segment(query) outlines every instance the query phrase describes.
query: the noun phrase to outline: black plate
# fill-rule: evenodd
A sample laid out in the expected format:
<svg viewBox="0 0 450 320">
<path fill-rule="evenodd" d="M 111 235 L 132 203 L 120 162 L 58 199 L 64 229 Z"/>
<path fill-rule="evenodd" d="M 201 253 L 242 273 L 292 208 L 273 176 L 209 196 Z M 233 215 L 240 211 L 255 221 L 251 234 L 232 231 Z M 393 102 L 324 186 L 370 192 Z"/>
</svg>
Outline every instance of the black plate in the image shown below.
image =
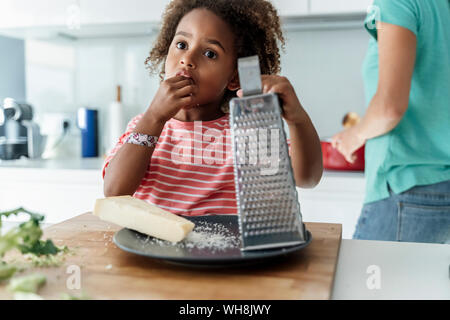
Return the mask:
<svg viewBox="0 0 450 320">
<path fill-rule="evenodd" d="M 300 250 L 308 246 L 312 239 L 311 233 L 307 230 L 307 241 L 299 245 L 281 248 L 263 250 L 245 251 L 240 251 L 240 234 L 238 224 L 238 217 L 235 215 L 210 215 L 212 216 L 185 217 L 196 224 L 195 231 L 199 223 L 219 224 L 226 228 L 230 234 L 234 236 L 238 241 L 237 245 L 227 249 L 219 250 L 212 248 L 190 248 L 175 246 L 169 242 L 158 240 L 133 230 L 125 228 L 116 232 L 113 238 L 114 243 L 122 250 L 136 254 L 173 263 L 194 266 L 214 267 L 221 266 L 240 265 L 244 264 L 255 263 Z"/>
</svg>

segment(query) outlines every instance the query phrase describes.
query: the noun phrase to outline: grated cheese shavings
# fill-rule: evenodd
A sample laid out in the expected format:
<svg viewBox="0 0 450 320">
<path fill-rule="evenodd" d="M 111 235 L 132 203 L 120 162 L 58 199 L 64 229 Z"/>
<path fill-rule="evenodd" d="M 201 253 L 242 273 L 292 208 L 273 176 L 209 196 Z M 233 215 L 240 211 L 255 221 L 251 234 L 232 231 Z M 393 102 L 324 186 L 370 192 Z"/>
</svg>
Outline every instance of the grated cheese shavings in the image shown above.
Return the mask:
<svg viewBox="0 0 450 320">
<path fill-rule="evenodd" d="M 184 240 L 177 243 L 175 243 L 147 236 L 137 235 L 142 245 L 144 246 L 148 244 L 164 246 L 169 246 L 182 249 L 206 249 L 213 252 L 218 251 L 222 251 L 230 249 L 239 248 L 240 246 L 240 239 L 229 230 L 225 225 L 218 223 L 210 223 L 202 221 L 196 223 L 194 230 L 190 232 Z"/>
</svg>

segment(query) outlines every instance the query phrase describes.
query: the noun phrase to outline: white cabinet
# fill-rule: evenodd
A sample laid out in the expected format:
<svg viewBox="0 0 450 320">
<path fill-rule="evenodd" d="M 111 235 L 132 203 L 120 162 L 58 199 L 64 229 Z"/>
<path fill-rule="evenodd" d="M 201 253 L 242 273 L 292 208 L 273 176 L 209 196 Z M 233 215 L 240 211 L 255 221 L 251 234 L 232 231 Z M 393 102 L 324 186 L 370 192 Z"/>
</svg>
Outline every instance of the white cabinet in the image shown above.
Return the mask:
<svg viewBox="0 0 450 320">
<path fill-rule="evenodd" d="M 171 0 L 0 0 L 0 33 L 7 36 L 22 38 L 49 39 L 60 37 L 72 39 L 87 37 L 103 37 L 141 35 L 146 35 L 156 30 L 160 21 L 165 8 Z M 271 0 L 279 14 L 283 18 L 291 18 L 319 15 L 335 15 L 357 13 L 365 13 L 372 0 Z"/>
<path fill-rule="evenodd" d="M 72 0 L 0 0 L 0 28 L 10 28 L 33 27 L 59 25 L 65 25 L 67 8 L 75 1 Z"/>
<path fill-rule="evenodd" d="M 45 222 L 51 224 L 60 222 L 86 212 L 93 210 L 96 198 L 104 198 L 101 183 L 90 183 L 87 178 L 86 182 L 76 184 L 59 181 L 44 182 L 42 181 L 29 181 L 25 183 L 9 182 L 7 186 L 0 182 L 0 190 L 2 194 L 0 195 L 1 205 L 0 211 L 8 210 L 17 208 L 21 206 L 31 211 L 45 215 Z M 75 174 L 68 175 L 63 173 L 60 177 L 73 177 Z M 21 220 L 20 218 L 12 217 L 12 220 Z"/>
<path fill-rule="evenodd" d="M 310 0 L 310 14 L 334 14 L 357 13 L 366 13 L 367 9 L 373 2 L 373 0 Z"/>
<path fill-rule="evenodd" d="M 45 161 L 36 160 L 37 164 L 32 167 L 33 161 L 30 161 L 30 167 L 15 165 L 11 167 L 0 162 L 0 212 L 17 208 L 22 206 L 31 211 L 44 214 L 46 223 L 57 223 L 86 212 L 92 211 L 97 198 L 103 198 L 103 181 L 101 175 L 101 170 L 92 167 L 101 167 L 102 159 L 94 160 L 86 160 L 79 165 L 75 164 L 70 168 L 66 168 L 71 161 L 50 162 L 47 166 Z M 8 221 L 22 221 L 26 216 L 12 217 Z"/>
<path fill-rule="evenodd" d="M 271 1 L 277 10 L 279 15 L 283 17 L 294 16 L 298 16 L 307 15 L 308 13 L 308 0 L 295 0 L 297 1 L 289 0 L 273 0 Z"/>
<path fill-rule="evenodd" d="M 81 25 L 85 24 L 89 25 L 100 24 L 127 23 L 152 22 L 160 21 L 165 8 L 170 1 L 171 0 L 80 0 Z"/>
<path fill-rule="evenodd" d="M 57 27 L 76 28 L 86 26 L 109 24 L 140 23 L 153 23 L 159 21 L 166 6 L 170 0 L 88 0 L 2 0 L 0 3 L 0 28 L 47 27 Z"/>
<path fill-rule="evenodd" d="M 0 0 L 0 33 L 7 36 L 22 38 L 49 39 L 62 36 L 72 39 L 87 37 L 94 37 L 142 35 L 146 35 L 156 29 L 164 11 L 170 0 Z M 281 17 L 303 16 L 308 14 L 308 0 L 272 0 Z"/>
<path fill-rule="evenodd" d="M 170 0 L 0 0 L 0 29 L 35 27 L 61 27 L 65 26 L 69 28 L 79 25 L 80 27 L 107 24 L 144 23 L 154 23 L 160 21 L 163 12 Z M 361 12 L 365 12 L 368 6 L 374 1 L 372 0 L 271 0 L 282 17 L 303 16 L 310 14 L 327 14 Z"/>
<path fill-rule="evenodd" d="M 355 172 L 333 172 L 325 171 L 321 181 L 314 189 L 301 189 L 297 188 L 303 220 L 306 222 L 316 222 L 335 223 L 342 224 L 342 237 L 345 239 L 351 239 L 355 229 L 363 204 L 365 192 L 365 181 L 363 173 Z"/>
</svg>

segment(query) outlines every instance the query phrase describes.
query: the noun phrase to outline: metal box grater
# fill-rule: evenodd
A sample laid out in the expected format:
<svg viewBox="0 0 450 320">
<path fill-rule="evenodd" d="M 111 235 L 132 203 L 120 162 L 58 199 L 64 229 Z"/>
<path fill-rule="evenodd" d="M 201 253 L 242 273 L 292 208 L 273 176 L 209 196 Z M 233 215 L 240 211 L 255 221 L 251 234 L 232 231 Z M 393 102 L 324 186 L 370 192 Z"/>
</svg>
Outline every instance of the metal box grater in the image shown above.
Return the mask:
<svg viewBox="0 0 450 320">
<path fill-rule="evenodd" d="M 235 98 L 230 101 L 230 122 L 232 142 L 236 193 L 239 225 L 243 251 L 283 247 L 301 244 L 306 242 L 306 233 L 302 218 L 283 124 L 279 100 L 276 94 L 262 94 L 259 61 L 257 56 L 238 59 L 240 83 L 244 94 L 244 98 Z"/>
</svg>

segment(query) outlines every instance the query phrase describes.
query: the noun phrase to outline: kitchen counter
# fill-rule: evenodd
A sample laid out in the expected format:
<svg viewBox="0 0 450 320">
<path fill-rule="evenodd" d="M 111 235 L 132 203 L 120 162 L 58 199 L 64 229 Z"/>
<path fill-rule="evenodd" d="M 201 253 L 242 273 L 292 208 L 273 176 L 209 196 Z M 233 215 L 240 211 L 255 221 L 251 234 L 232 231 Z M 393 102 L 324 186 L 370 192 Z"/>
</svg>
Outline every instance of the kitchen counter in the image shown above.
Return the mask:
<svg viewBox="0 0 450 320">
<path fill-rule="evenodd" d="M 24 157 L 17 160 L 0 160 L 0 175 L 3 181 L 29 181 L 38 180 L 46 183 L 50 181 L 71 181 L 75 183 L 81 183 L 85 182 L 102 184 L 101 172 L 104 162 L 104 157 L 90 158 L 56 159 L 29 159 Z M 363 172 L 352 172 L 324 170 L 322 178 L 318 186 L 313 189 L 302 189 L 298 188 L 300 194 L 310 195 L 314 194 L 318 195 L 322 191 L 328 193 L 328 197 L 332 197 L 337 196 L 340 200 L 343 195 L 338 195 L 335 191 L 349 191 L 349 195 L 353 196 L 356 191 L 364 190 L 364 185 L 365 181 Z"/>
<path fill-rule="evenodd" d="M 332 299 L 450 299 L 450 244 L 437 244 L 360 240 L 342 240 L 332 295 Z"/>
<path fill-rule="evenodd" d="M 13 160 L 0 160 L 0 169 L 3 168 L 38 169 L 61 170 L 100 170 L 102 167 L 104 161 L 103 157 L 89 158 L 56 159 L 30 159 L 23 157 L 21 159 Z"/>
<path fill-rule="evenodd" d="M 68 181 L 77 184 L 89 183 L 96 184 L 102 183 L 101 175 L 101 171 L 104 159 L 98 156 L 97 158 L 84 158 L 62 159 L 31 159 L 23 158 L 16 160 L 0 161 L 0 175 L 4 181 L 27 182 L 40 181 L 43 183 L 55 183 L 59 182 L 68 184 Z"/>
<path fill-rule="evenodd" d="M 104 162 L 104 157 L 88 158 L 56 159 L 29 159 L 23 156 L 21 159 L 15 160 L 0 160 L 0 168 L 11 168 L 34 169 L 66 170 L 101 170 Z M 333 178 L 346 179 L 364 179 L 364 173 L 357 171 L 344 171 L 324 170 L 323 175 L 323 179 Z"/>
<path fill-rule="evenodd" d="M 101 220 L 89 212 L 46 228 L 43 237 L 52 239 L 56 245 L 66 245 L 73 250 L 72 254 L 67 255 L 63 265 L 55 268 L 40 268 L 26 271 L 43 273 L 47 278 L 47 283 L 38 293 L 46 299 L 58 299 L 63 292 L 78 295 L 83 292 L 94 299 L 172 299 L 179 300 L 202 299 L 206 300 L 225 299 L 288 299 L 330 299 L 341 240 L 341 226 L 337 224 L 317 223 L 307 223 L 306 228 L 314 235 L 311 243 L 303 249 L 290 254 L 252 264 L 231 266 L 225 265 L 211 267 L 173 264 L 156 259 L 151 259 L 121 250 L 112 241 L 114 235 L 121 227 Z M 77 275 L 72 273 L 78 269 L 79 287 L 68 287 L 69 279 Z M 8 299 L 11 295 L 0 285 L 0 299 Z M 6 259 L 18 259 L 12 251 Z M 194 246 L 192 250 L 202 252 Z M 220 248 L 215 252 L 220 255 Z"/>
<path fill-rule="evenodd" d="M 116 298 L 142 299 L 150 296 L 155 299 L 174 299 L 174 294 L 185 300 L 184 290 L 171 291 L 170 287 L 163 286 L 165 282 L 179 283 L 185 274 L 190 274 L 190 279 L 195 278 L 202 288 L 201 296 L 209 295 L 208 299 L 220 298 L 227 299 L 226 292 L 232 293 L 234 299 L 249 298 L 247 289 L 246 295 L 241 297 L 240 282 L 245 281 L 247 287 L 264 285 L 264 292 L 252 291 L 254 298 L 274 299 L 277 297 L 283 299 L 317 298 L 317 286 L 311 285 L 311 292 L 303 291 L 306 281 L 314 281 L 313 271 L 318 271 L 311 263 L 302 264 L 301 260 L 290 258 L 288 263 L 282 261 L 265 266 L 249 267 L 227 272 L 228 279 L 222 279 L 212 270 L 201 269 L 196 271 L 161 263 L 121 251 L 111 241 L 115 226 L 105 223 L 90 215 L 77 217 L 78 226 L 60 225 L 59 229 L 64 232 L 55 233 L 56 229 L 52 227 L 45 229 L 45 234 L 55 239 L 60 239 L 56 244 L 78 245 L 78 255 L 71 259 L 82 259 L 78 261 L 70 261 L 66 263 L 80 263 L 84 284 L 90 287 L 88 293 L 96 294 L 96 298 L 106 298 L 108 293 L 97 286 L 90 286 L 95 277 L 106 285 Z M 342 239 L 340 245 L 336 268 L 331 290 L 331 299 L 450 299 L 450 245 L 383 241 L 349 240 Z M 42 293 L 55 294 L 49 286 L 56 286 L 60 292 L 68 290 L 64 286 L 67 276 L 64 268 L 42 270 L 50 276 L 58 275 L 59 283 L 54 278 Z M 132 289 L 134 281 L 132 276 L 127 276 L 132 268 L 140 278 L 147 273 L 153 273 L 152 286 L 138 285 L 139 289 Z M 326 234 L 314 224 L 310 224 L 310 230 L 316 230 L 313 234 L 316 248 L 330 248 L 331 242 L 320 238 Z M 209 276 L 226 286 L 220 292 L 208 287 Z M 125 290 L 129 296 L 118 293 L 113 285 L 126 280 Z M 185 285 L 189 288 L 188 292 L 196 291 L 187 279 Z M 88 252 L 94 248 L 95 259 L 89 257 Z M 89 230 L 97 230 L 97 236 L 88 235 Z M 303 279 L 294 286 L 290 281 L 296 282 L 294 279 Z M 159 288 L 152 297 L 151 292 L 155 287 Z M 323 251 L 317 250 L 317 257 L 323 255 Z M 319 268 L 321 278 L 326 270 Z M 121 271 L 122 267 L 128 270 L 124 275 Z M 293 262 L 298 263 L 298 271 L 294 267 Z M 162 272 L 163 278 L 157 276 L 158 272 Z"/>
</svg>

